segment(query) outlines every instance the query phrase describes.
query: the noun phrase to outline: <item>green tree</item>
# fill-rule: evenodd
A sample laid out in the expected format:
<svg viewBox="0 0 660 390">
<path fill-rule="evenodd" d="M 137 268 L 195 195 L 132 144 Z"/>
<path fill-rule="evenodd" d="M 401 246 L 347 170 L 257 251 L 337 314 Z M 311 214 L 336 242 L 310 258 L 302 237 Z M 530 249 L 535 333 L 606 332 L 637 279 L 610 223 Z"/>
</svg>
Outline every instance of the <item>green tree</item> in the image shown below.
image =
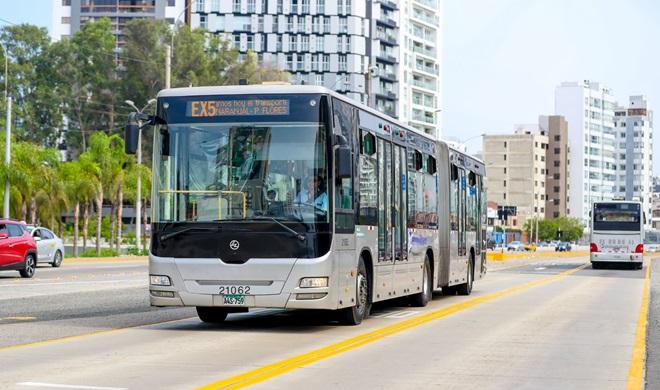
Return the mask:
<svg viewBox="0 0 660 390">
<path fill-rule="evenodd" d="M 27 24 L 7 26 L 0 29 L 0 39 L 6 45 L 9 62 L 8 80 L 3 80 L 2 86 L 8 81 L 9 93 L 13 100 L 12 110 L 13 130 L 17 140 L 31 141 L 44 146 L 54 146 L 58 139 L 62 121 L 60 100 L 54 90 L 54 81 L 50 76 L 50 71 L 53 67 L 46 54 L 51 44 L 47 29 Z M 5 100 L 1 100 L 2 113 L 0 121 L 3 129 L 6 109 Z M 0 61 L 4 64 L 4 50 L 0 55 Z M 4 72 L 0 72 L 0 77 L 4 78 Z"/>
<path fill-rule="evenodd" d="M 93 198 L 98 186 L 95 183 L 95 178 L 98 174 L 94 171 L 97 167 L 87 159 L 67 162 L 61 165 L 59 171 L 59 175 L 64 186 L 64 190 L 69 204 L 73 209 L 74 220 L 73 229 L 73 257 L 78 256 L 78 244 L 80 225 L 80 214 L 81 204 L 84 208 Z M 85 243 L 86 241 L 86 231 L 85 233 Z"/>
<path fill-rule="evenodd" d="M 106 17 L 89 23 L 67 40 L 63 40 L 53 45 L 48 54 L 56 70 L 52 76 L 56 81 L 56 92 L 60 96 L 66 117 L 69 119 L 67 135 L 67 143 L 71 149 L 87 150 L 89 134 L 102 129 L 112 131 L 117 121 L 116 103 L 118 96 L 117 91 L 119 82 L 116 72 L 115 38 L 110 21 Z"/>
</svg>

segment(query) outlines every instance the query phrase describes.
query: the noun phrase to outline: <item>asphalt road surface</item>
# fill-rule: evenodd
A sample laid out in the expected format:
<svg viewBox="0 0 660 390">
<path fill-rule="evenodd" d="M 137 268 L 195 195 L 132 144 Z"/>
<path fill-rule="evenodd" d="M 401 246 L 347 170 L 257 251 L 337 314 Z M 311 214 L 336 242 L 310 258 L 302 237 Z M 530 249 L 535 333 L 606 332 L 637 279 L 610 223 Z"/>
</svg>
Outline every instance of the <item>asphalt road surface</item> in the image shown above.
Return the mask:
<svg viewBox="0 0 660 390">
<path fill-rule="evenodd" d="M 639 321 L 647 264 L 643 270 L 616 269 L 592 270 L 585 258 L 539 259 L 491 264 L 487 278 L 476 283 L 471 297 L 437 295 L 426 308 L 413 308 L 400 301 L 374 306 L 371 317 L 358 327 L 339 326 L 328 313 L 258 309 L 250 312 L 230 315 L 226 324 L 213 326 L 198 321 L 192 308 L 160 309 L 148 307 L 147 262 L 91 263 L 65 263 L 61 269 L 41 267 L 33 280 L 20 279 L 17 272 L 0 272 L 0 389 L 185 389 L 206 386 L 210 388 L 252 385 L 257 388 L 409 389 L 418 388 L 464 389 L 625 389 L 635 365 L 634 347 L 638 346 Z M 658 335 L 658 285 L 659 259 L 653 266 L 648 338 L 647 389 L 660 389 L 660 369 L 648 365 L 660 360 L 653 352 L 660 350 Z"/>
</svg>

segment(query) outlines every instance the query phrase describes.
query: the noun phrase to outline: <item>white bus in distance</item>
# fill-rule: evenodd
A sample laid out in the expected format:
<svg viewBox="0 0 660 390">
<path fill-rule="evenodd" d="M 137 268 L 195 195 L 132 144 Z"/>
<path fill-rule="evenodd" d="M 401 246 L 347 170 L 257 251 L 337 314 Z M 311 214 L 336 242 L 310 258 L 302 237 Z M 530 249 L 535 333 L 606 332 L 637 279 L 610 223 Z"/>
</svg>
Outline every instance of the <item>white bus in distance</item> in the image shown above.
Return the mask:
<svg viewBox="0 0 660 390">
<path fill-rule="evenodd" d="M 628 263 L 640 270 L 643 264 L 644 240 L 644 216 L 641 202 L 635 201 L 608 201 L 606 202 L 595 202 L 592 207 L 591 218 L 590 259 L 594 269 L 602 268 L 604 263 Z"/>
</svg>

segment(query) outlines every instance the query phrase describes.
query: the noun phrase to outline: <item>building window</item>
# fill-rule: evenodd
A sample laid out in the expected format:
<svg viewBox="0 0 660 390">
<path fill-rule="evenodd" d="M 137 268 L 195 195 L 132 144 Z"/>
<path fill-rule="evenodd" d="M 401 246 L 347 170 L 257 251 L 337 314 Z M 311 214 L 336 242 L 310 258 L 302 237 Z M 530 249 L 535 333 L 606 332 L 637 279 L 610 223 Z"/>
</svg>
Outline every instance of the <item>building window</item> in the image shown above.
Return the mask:
<svg viewBox="0 0 660 390">
<path fill-rule="evenodd" d="M 342 33 L 348 33 L 347 18 L 340 18 L 339 21 L 339 25 L 340 29 L 339 32 Z"/>
<path fill-rule="evenodd" d="M 255 13 L 256 9 L 255 2 L 255 0 L 248 0 L 248 10 L 247 8 L 248 13 Z"/>
<path fill-rule="evenodd" d="M 324 33 L 330 33 L 330 18 L 328 17 L 324 17 L 323 19 Z"/>
<path fill-rule="evenodd" d="M 506 187 L 507 183 L 506 185 L 506 180 L 503 181 L 503 186 Z"/>
<path fill-rule="evenodd" d="M 298 13 L 298 0 L 291 0 L 291 13 L 296 14 Z"/>
<path fill-rule="evenodd" d="M 302 47 L 302 51 L 305 52 L 309 51 L 309 36 L 302 36 L 301 39 Z"/>
<path fill-rule="evenodd" d="M 277 13 L 279 14 L 283 13 L 283 0 L 277 0 Z"/>
<path fill-rule="evenodd" d="M 240 13 L 241 11 L 241 0 L 234 0 L 233 3 L 233 12 L 236 13 Z M 202 3 L 200 2 L 202 1 L 198 2 L 198 12 L 200 12 L 199 7 L 199 3 Z"/>
<path fill-rule="evenodd" d="M 347 71 L 347 56 L 345 55 L 340 55 L 338 60 L 339 64 L 339 71 L 343 72 Z"/>
<path fill-rule="evenodd" d="M 506 161 L 507 157 L 507 156 L 505 153 L 503 156 L 503 160 Z"/>
<path fill-rule="evenodd" d="M 62 0 L 62 5 L 65 6 L 71 6 L 71 0 Z"/>
<path fill-rule="evenodd" d="M 503 169 L 504 172 L 502 173 L 506 174 L 507 173 L 507 169 L 505 166 Z"/>
<path fill-rule="evenodd" d="M 554 154 L 556 155 L 560 154 L 560 148 L 554 148 Z"/>
<path fill-rule="evenodd" d="M 504 141 L 504 148 L 508 147 L 507 146 L 507 141 Z"/>
<path fill-rule="evenodd" d="M 317 13 L 321 14 L 325 13 L 325 0 L 318 0 L 317 7 Z"/>
<path fill-rule="evenodd" d="M 554 138 L 555 141 L 560 141 L 560 135 L 555 135 Z"/>
<path fill-rule="evenodd" d="M 321 52 L 325 51 L 324 50 L 324 37 L 322 36 L 317 36 L 316 41 L 316 51 Z"/>
<path fill-rule="evenodd" d="M 554 166 L 555 167 L 560 167 L 560 161 L 558 160 L 556 160 L 553 162 Z"/>
<path fill-rule="evenodd" d="M 311 0 L 302 0 L 302 13 L 307 14 L 309 14 L 309 1 Z"/>
<path fill-rule="evenodd" d="M 315 83 L 317 85 L 323 86 L 324 84 L 324 75 L 322 74 L 318 74 L 314 77 L 316 78 Z"/>
<path fill-rule="evenodd" d="M 61 18 L 61 23 L 64 24 L 70 24 L 70 18 L 71 17 L 65 16 Z"/>
<path fill-rule="evenodd" d="M 330 66 L 329 55 L 323 55 L 322 64 L 323 71 L 328 71 L 330 70 Z"/>
</svg>

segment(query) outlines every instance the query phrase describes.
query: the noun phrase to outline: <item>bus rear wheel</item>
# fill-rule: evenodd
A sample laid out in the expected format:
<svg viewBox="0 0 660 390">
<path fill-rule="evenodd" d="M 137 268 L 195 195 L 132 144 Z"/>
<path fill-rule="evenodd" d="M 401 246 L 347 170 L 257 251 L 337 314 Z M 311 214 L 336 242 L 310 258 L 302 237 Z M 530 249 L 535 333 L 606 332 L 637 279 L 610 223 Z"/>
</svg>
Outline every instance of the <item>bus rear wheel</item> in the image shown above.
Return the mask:
<svg viewBox="0 0 660 390">
<path fill-rule="evenodd" d="M 466 283 L 457 286 L 457 291 L 459 295 L 466 295 L 464 296 L 470 295 L 473 287 L 473 278 L 474 260 L 472 257 L 468 263 L 467 272 Z"/>
<path fill-rule="evenodd" d="M 370 287 L 370 281 L 363 258 L 360 257 L 358 265 L 358 270 L 356 278 L 356 302 L 355 306 L 342 309 L 339 312 L 339 316 L 340 322 L 349 325 L 358 325 L 368 316 L 371 308 Z"/>
<path fill-rule="evenodd" d="M 196 307 L 197 313 L 200 320 L 206 323 L 220 323 L 224 322 L 228 314 L 227 310 L 223 308 L 213 307 Z"/>
<path fill-rule="evenodd" d="M 426 255 L 423 267 L 422 292 L 416 294 L 411 297 L 411 305 L 418 307 L 422 307 L 426 306 L 432 297 L 432 276 L 429 257 Z"/>
<path fill-rule="evenodd" d="M 591 262 L 592 266 L 592 269 L 598 269 L 602 268 L 602 266 L 600 262 L 591 261 L 593 262 Z"/>
</svg>

